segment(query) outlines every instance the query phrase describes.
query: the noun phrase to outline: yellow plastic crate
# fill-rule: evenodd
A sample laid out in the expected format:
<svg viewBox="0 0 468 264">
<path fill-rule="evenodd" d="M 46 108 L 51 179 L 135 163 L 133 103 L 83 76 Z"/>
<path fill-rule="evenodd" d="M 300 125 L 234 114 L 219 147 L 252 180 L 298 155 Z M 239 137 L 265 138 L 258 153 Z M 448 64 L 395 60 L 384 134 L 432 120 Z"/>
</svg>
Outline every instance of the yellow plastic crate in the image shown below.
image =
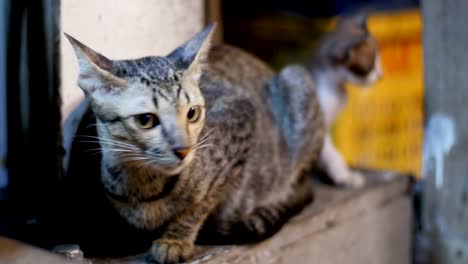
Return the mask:
<svg viewBox="0 0 468 264">
<path fill-rule="evenodd" d="M 370 31 L 374 34 L 379 42 L 384 72 L 384 78 L 372 88 L 349 87 L 349 100 L 345 110 L 338 119 L 334 128 L 333 135 L 337 146 L 343 154 L 347 162 L 354 166 L 411 173 L 417 177 L 421 176 L 421 160 L 423 129 L 423 99 L 422 46 L 421 42 L 422 26 L 420 12 L 417 10 L 371 15 L 368 22 Z"/>
</svg>

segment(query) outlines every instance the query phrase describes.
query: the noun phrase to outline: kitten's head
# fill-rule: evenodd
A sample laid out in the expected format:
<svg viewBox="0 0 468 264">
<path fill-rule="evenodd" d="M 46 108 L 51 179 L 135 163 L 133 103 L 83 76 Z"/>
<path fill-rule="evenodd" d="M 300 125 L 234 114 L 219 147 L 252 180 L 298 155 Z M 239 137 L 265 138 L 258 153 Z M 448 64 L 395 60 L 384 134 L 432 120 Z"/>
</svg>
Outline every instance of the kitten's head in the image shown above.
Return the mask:
<svg viewBox="0 0 468 264">
<path fill-rule="evenodd" d="M 344 17 L 338 21 L 335 31 L 328 35 L 322 42 L 321 53 L 325 55 L 329 63 L 342 74 L 342 78 L 347 82 L 363 86 L 368 86 L 373 84 L 382 77 L 383 73 L 380 59 L 379 48 L 376 40 L 369 32 L 367 26 L 367 14 L 363 13 L 359 13 L 352 16 Z"/>
<path fill-rule="evenodd" d="M 117 162 L 145 166 L 151 166 L 163 172 L 171 174 L 177 173 L 193 159 L 197 143 L 204 124 L 205 116 L 205 103 L 199 85 L 203 64 L 209 50 L 211 36 L 214 29 L 214 24 L 197 34 L 191 39 L 165 57 L 148 57 L 132 60 L 111 60 L 98 53 L 71 37 L 67 35 L 75 51 L 79 64 L 79 74 L 78 85 L 84 92 L 97 118 L 97 127 L 104 158 L 109 157 L 115 158 Z"/>
</svg>

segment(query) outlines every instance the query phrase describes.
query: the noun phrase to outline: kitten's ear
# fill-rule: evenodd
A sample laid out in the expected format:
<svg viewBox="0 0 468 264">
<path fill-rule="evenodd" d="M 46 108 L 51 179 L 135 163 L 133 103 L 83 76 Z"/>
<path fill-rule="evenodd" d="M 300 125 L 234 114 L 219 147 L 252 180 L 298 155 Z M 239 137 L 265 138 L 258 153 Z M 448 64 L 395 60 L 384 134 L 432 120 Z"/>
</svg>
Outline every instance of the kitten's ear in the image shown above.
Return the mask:
<svg viewBox="0 0 468 264">
<path fill-rule="evenodd" d="M 109 59 L 91 49 L 69 35 L 65 33 L 65 35 L 72 45 L 79 64 L 79 74 L 78 85 L 87 93 L 92 93 L 96 91 L 109 91 L 112 89 L 117 89 L 126 87 L 127 81 L 112 74 L 113 62 Z"/>
<path fill-rule="evenodd" d="M 367 22 L 369 14 L 369 10 L 368 9 L 364 9 L 350 16 L 346 16 L 339 19 L 338 23 L 338 27 L 349 26 L 351 26 L 359 28 L 364 30 L 367 32 L 368 30 L 367 26 Z"/>
<path fill-rule="evenodd" d="M 351 20 L 354 25 L 366 30 L 367 30 L 367 26 L 368 12 L 364 11 L 362 11 L 356 14 L 351 17 Z"/>
<path fill-rule="evenodd" d="M 216 25 L 215 23 L 212 23 L 181 46 L 177 48 L 166 57 L 172 61 L 177 68 L 184 70 L 192 69 L 194 70 L 198 70 L 205 60 L 207 58 L 209 50 L 211 46 L 211 41 Z"/>
</svg>

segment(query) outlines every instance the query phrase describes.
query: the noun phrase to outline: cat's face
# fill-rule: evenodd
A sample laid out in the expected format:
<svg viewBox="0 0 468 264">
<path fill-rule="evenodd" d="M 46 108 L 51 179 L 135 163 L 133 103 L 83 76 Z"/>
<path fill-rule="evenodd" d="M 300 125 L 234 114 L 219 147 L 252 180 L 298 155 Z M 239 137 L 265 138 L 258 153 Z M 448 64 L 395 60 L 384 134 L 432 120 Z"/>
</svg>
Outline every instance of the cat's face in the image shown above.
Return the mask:
<svg viewBox="0 0 468 264">
<path fill-rule="evenodd" d="M 383 77 L 383 71 L 377 41 L 368 31 L 366 23 L 366 14 L 358 14 L 351 17 L 346 17 L 339 21 L 335 32 L 330 35 L 325 42 L 326 47 L 326 52 L 332 64 L 345 81 L 354 84 L 368 87 Z"/>
<path fill-rule="evenodd" d="M 210 38 L 213 30 L 212 26 L 197 34 L 186 43 L 165 57 L 149 57 L 133 60 L 112 61 L 99 54 L 69 36 L 69 38 L 75 50 L 80 66 L 79 86 L 83 89 L 88 100 L 97 118 L 97 129 L 104 158 L 113 158 L 122 164 L 127 163 L 142 167 L 150 166 L 170 174 L 177 173 L 193 159 L 204 123 L 205 117 L 205 102 L 199 87 L 199 81 L 202 69 L 202 61 L 208 52 Z"/>
</svg>

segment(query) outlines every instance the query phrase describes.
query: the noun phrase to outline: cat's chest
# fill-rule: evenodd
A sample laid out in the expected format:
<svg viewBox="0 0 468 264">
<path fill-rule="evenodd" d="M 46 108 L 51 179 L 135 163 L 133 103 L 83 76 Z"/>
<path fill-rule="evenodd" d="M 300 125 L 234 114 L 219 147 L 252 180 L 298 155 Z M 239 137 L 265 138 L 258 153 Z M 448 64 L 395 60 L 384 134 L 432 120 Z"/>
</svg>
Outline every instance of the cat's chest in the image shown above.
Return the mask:
<svg viewBox="0 0 468 264">
<path fill-rule="evenodd" d="M 346 94 L 342 91 L 339 90 L 342 88 L 336 87 L 325 81 L 318 81 L 317 84 L 317 88 L 319 99 L 320 104 L 324 115 L 327 128 L 331 127 L 335 121 L 337 117 L 341 112 L 345 105 L 346 101 Z"/>
</svg>

